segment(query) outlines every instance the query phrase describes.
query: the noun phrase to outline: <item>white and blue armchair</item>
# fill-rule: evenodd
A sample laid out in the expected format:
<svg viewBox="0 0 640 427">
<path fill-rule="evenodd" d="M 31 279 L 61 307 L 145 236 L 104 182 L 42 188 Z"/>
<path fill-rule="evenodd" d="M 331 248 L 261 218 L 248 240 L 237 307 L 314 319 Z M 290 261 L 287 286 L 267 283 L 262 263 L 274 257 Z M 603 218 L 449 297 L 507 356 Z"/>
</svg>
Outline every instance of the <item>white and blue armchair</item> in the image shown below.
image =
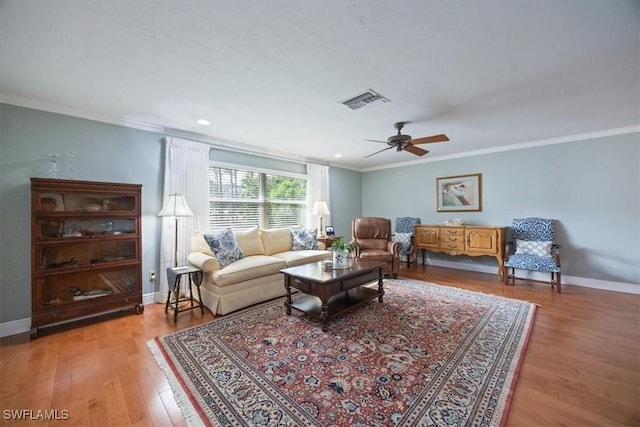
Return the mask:
<svg viewBox="0 0 640 427">
<path fill-rule="evenodd" d="M 420 218 L 408 217 L 399 217 L 401 218 L 396 218 L 395 229 L 392 240 L 401 243 L 400 258 L 401 262 L 407 262 L 407 268 L 409 268 L 412 262 L 416 260 L 416 252 L 413 240 L 414 236 L 414 229 L 415 225 L 420 224 Z"/>
<path fill-rule="evenodd" d="M 506 284 L 511 280 L 515 285 L 515 269 L 545 272 L 549 272 L 551 276 L 551 286 L 556 288 L 557 292 L 561 294 L 561 275 L 559 247 L 555 242 L 555 220 L 540 218 L 513 219 L 512 229 L 512 240 L 507 245 L 506 260 L 504 264 L 504 279 Z"/>
</svg>

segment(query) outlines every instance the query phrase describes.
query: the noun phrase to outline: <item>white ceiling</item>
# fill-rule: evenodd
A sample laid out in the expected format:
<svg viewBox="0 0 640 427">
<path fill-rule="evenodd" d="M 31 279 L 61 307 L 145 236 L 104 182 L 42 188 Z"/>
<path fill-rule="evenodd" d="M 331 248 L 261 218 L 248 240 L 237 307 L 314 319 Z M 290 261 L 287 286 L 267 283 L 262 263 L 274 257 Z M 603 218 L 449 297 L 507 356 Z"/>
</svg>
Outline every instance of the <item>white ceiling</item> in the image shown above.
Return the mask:
<svg viewBox="0 0 640 427">
<path fill-rule="evenodd" d="M 452 141 L 422 146 L 432 151 L 424 159 L 469 152 L 504 149 L 505 145 L 522 144 L 637 126 L 640 122 L 640 4 L 637 0 L 423 1 L 140 1 L 0 0 L 0 101 L 146 127 L 174 129 L 201 134 L 229 144 L 362 170 L 419 159 L 410 153 L 390 150 L 367 159 L 362 157 L 386 146 L 362 139 L 384 140 L 395 132 L 393 122 L 410 121 L 403 131 L 417 138 L 445 132 Z M 392 102 L 372 104 L 354 111 L 339 103 L 371 87 Z M 206 127 L 195 124 L 202 117 L 212 122 Z"/>
</svg>

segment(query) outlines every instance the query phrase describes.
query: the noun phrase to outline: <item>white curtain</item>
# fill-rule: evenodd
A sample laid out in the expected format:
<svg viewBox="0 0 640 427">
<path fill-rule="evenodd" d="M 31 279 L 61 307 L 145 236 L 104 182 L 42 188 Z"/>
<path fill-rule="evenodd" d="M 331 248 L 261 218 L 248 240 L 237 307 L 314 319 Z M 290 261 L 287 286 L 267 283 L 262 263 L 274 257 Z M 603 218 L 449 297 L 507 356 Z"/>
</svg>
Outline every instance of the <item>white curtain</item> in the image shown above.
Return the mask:
<svg viewBox="0 0 640 427">
<path fill-rule="evenodd" d="M 307 194 L 306 205 L 305 228 L 319 228 L 319 217 L 311 213 L 315 201 L 326 201 L 330 213 L 331 211 L 329 177 L 329 167 L 321 165 L 308 163 L 307 165 Z M 323 215 L 323 225 L 331 225 L 330 214 L 328 215 Z M 319 235 L 324 234 L 324 230 L 318 230 Z"/>
<path fill-rule="evenodd" d="M 175 218 L 162 217 L 161 230 L 161 248 L 159 276 L 159 287 L 156 297 L 156 302 L 165 302 L 168 292 L 166 269 L 173 266 L 175 254 L 174 249 L 177 244 L 178 265 L 187 265 L 186 257 L 189 251 L 191 238 L 195 231 L 206 232 L 208 227 L 209 203 L 208 174 L 210 146 L 206 144 L 169 137 L 165 137 L 165 144 L 164 185 L 163 190 L 163 207 L 166 203 L 169 194 L 178 193 L 184 195 L 188 205 L 195 216 L 178 218 L 178 242 L 175 242 Z"/>
</svg>

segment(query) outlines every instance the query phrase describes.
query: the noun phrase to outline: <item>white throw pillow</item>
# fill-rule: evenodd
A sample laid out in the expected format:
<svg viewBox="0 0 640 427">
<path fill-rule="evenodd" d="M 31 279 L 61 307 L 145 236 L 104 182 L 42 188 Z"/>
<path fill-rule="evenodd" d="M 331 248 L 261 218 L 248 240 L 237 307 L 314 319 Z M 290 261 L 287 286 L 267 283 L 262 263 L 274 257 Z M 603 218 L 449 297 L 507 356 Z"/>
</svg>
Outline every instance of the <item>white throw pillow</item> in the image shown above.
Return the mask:
<svg viewBox="0 0 640 427">
<path fill-rule="evenodd" d="M 394 233 L 392 237 L 393 241 L 402 243 L 404 247 L 404 245 L 409 245 L 411 242 L 411 237 L 414 233 Z"/>
<path fill-rule="evenodd" d="M 528 241 L 516 239 L 516 254 L 532 255 L 544 257 L 551 257 L 551 251 L 552 241 Z"/>
<path fill-rule="evenodd" d="M 266 255 L 270 255 L 283 252 L 290 251 L 292 247 L 292 236 L 289 228 L 280 228 L 276 229 L 260 229 L 260 233 Z"/>
<path fill-rule="evenodd" d="M 265 255 L 265 250 L 259 232 L 258 227 L 254 227 L 249 229 L 234 232 L 234 236 L 239 246 L 242 250 L 245 256 L 258 255 Z"/>
</svg>

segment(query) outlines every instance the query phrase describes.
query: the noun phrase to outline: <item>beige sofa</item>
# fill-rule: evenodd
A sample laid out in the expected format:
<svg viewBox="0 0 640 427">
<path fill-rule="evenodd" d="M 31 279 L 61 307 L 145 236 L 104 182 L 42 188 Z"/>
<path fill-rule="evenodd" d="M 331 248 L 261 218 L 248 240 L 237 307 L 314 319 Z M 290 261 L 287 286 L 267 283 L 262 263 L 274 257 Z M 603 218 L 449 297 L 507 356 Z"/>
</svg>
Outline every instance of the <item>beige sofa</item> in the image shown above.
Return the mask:
<svg viewBox="0 0 640 427">
<path fill-rule="evenodd" d="M 272 229 L 260 229 L 256 227 L 246 230 L 233 232 L 233 236 L 244 254 L 244 258 L 237 260 L 222 268 L 218 260 L 213 254 L 203 235 L 197 234 L 191 238 L 191 251 L 187 258 L 190 263 L 202 269 L 205 273 L 201 287 L 201 293 L 204 305 L 217 315 L 223 315 L 254 304 L 285 295 L 284 281 L 281 269 L 302 264 L 321 261 L 331 257 L 331 252 L 324 249 L 324 245 L 319 243 L 320 250 L 292 250 L 293 242 L 292 234 L 290 228 Z"/>
</svg>

